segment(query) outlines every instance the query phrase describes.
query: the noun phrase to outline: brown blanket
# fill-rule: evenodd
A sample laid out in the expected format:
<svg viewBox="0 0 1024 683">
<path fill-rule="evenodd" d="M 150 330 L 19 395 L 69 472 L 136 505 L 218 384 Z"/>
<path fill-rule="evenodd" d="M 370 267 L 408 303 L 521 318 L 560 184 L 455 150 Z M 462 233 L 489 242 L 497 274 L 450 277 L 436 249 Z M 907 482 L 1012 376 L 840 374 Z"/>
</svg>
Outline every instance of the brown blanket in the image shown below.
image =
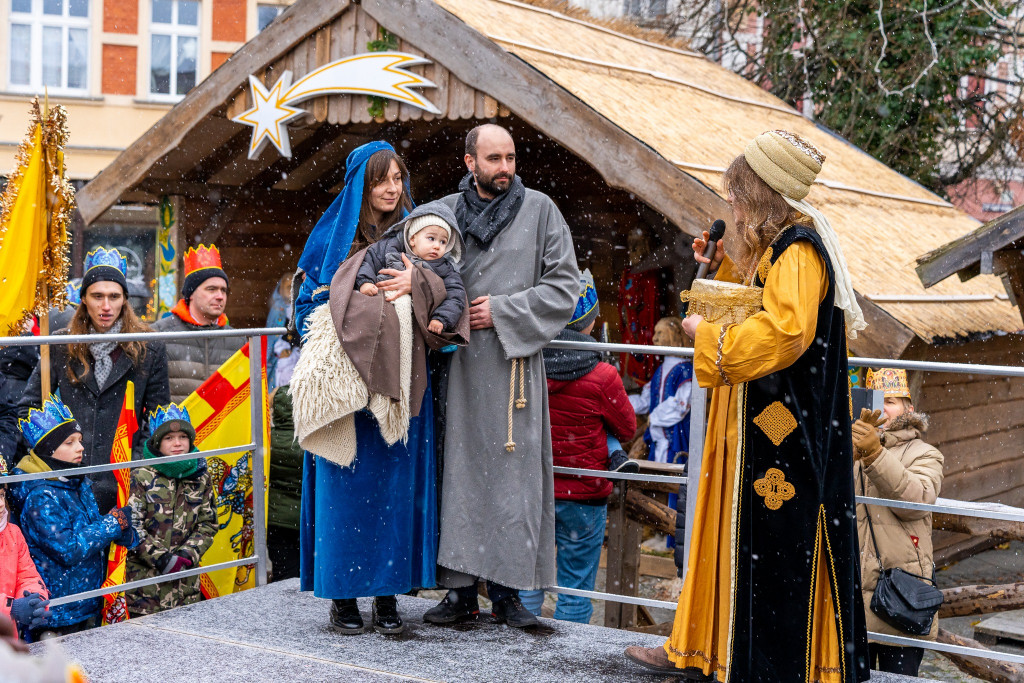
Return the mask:
<svg viewBox="0 0 1024 683">
<path fill-rule="evenodd" d="M 350 257 L 337 269 L 330 286 L 330 311 L 342 348 L 351 360 L 371 394 L 378 393 L 398 401 L 401 397 L 399 322 L 394 306 L 385 300 L 383 292 L 371 297 L 358 292 L 354 287 L 356 277 L 366 251 L 363 249 Z M 427 382 L 426 346 L 436 350 L 452 344 L 463 346 L 469 341 L 469 306 L 465 306 L 455 331 L 435 335 L 428 330 L 431 311 L 445 299 L 445 289 L 441 279 L 428 269 L 413 265 L 412 278 L 412 307 L 414 320 L 413 361 L 409 398 L 411 416 L 418 416 Z"/>
</svg>

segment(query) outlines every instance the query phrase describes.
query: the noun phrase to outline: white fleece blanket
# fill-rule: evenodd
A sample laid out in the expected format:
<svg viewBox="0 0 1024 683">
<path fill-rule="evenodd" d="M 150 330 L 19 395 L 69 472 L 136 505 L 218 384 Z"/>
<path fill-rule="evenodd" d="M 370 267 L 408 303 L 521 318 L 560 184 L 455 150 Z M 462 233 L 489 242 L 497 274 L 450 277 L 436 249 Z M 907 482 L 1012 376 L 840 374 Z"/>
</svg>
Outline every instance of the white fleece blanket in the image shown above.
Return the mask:
<svg viewBox="0 0 1024 683">
<path fill-rule="evenodd" d="M 413 334 L 412 301 L 408 294 L 394 301 L 400 324 L 400 351 L 402 396 L 398 401 L 376 393 L 370 395 L 365 383 L 341 346 L 331 315 L 329 304 L 322 305 L 310 315 L 301 355 L 291 379 L 294 424 L 299 443 L 304 449 L 344 467 L 352 466 L 357 455 L 354 413 L 366 407 L 376 417 L 382 435 L 388 445 L 407 441 L 410 416 L 409 397 L 411 381 Z"/>
</svg>

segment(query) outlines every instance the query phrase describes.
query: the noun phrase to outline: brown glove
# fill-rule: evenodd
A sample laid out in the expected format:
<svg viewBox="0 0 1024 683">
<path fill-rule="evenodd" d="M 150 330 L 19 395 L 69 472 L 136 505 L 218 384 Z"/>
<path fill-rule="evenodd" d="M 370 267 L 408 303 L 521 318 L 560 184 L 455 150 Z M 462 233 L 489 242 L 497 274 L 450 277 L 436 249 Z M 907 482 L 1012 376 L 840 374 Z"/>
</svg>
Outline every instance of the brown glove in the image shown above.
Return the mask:
<svg viewBox="0 0 1024 683">
<path fill-rule="evenodd" d="M 870 411 L 865 408 L 861 412 L 860 418 L 853 423 L 852 430 L 852 437 L 854 449 L 854 459 L 866 458 L 872 460 L 882 451 L 878 429 L 886 421 L 881 417 L 881 410 Z"/>
</svg>

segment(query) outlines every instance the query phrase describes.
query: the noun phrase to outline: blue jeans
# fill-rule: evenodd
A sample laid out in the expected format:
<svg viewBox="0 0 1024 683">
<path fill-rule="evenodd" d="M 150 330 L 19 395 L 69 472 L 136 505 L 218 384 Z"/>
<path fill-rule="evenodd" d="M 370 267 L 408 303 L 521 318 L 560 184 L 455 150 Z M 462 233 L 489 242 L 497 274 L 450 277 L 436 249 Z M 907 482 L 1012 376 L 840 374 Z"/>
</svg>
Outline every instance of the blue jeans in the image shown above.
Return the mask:
<svg viewBox="0 0 1024 683">
<path fill-rule="evenodd" d="M 594 590 L 605 530 L 607 513 L 607 505 L 590 505 L 569 501 L 557 501 L 555 505 L 556 518 L 557 580 L 559 586 L 585 590 Z M 589 623 L 594 608 L 589 598 L 558 594 L 555 619 L 584 623 Z M 520 598 L 524 606 L 538 616 L 544 597 L 544 590 L 520 591 Z"/>
</svg>

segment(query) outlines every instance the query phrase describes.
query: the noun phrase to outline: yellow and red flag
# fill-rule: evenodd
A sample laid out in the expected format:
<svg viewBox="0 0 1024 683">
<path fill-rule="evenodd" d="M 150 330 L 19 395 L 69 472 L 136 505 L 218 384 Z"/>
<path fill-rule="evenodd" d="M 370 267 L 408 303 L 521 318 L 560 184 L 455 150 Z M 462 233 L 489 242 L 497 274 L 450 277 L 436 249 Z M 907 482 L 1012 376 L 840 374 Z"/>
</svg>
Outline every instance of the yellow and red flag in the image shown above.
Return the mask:
<svg viewBox="0 0 1024 683">
<path fill-rule="evenodd" d="M 212 450 L 248 442 L 251 434 L 251 410 L 249 376 L 249 347 L 247 343 L 181 404 L 189 413 L 196 431 L 195 445 L 202 450 Z M 210 565 L 253 555 L 255 546 L 252 453 L 248 451 L 207 458 L 208 471 L 215 489 L 219 528 L 212 545 L 202 558 L 201 565 Z M 247 565 L 234 569 L 220 570 L 201 576 L 201 591 L 209 599 L 255 586 L 254 566 Z M 260 433 L 263 440 L 264 506 L 266 511 L 266 474 L 269 468 L 269 425 L 265 357 L 266 338 L 262 338 L 262 369 L 263 423 Z M 266 518 L 259 522 L 265 526 Z"/>
<path fill-rule="evenodd" d="M 130 461 L 132 456 L 132 439 L 138 428 L 137 418 L 135 412 L 134 383 L 128 380 L 111 453 L 111 463 L 121 463 Z M 102 585 L 103 588 L 122 584 L 125 580 L 127 549 L 120 544 L 111 544 L 108 559 L 107 577 Z M 104 595 L 103 626 L 129 619 L 126 609 L 124 592 Z M 117 507 L 127 506 L 130 492 L 131 469 L 121 469 L 113 471 L 118 484 Z"/>
</svg>

